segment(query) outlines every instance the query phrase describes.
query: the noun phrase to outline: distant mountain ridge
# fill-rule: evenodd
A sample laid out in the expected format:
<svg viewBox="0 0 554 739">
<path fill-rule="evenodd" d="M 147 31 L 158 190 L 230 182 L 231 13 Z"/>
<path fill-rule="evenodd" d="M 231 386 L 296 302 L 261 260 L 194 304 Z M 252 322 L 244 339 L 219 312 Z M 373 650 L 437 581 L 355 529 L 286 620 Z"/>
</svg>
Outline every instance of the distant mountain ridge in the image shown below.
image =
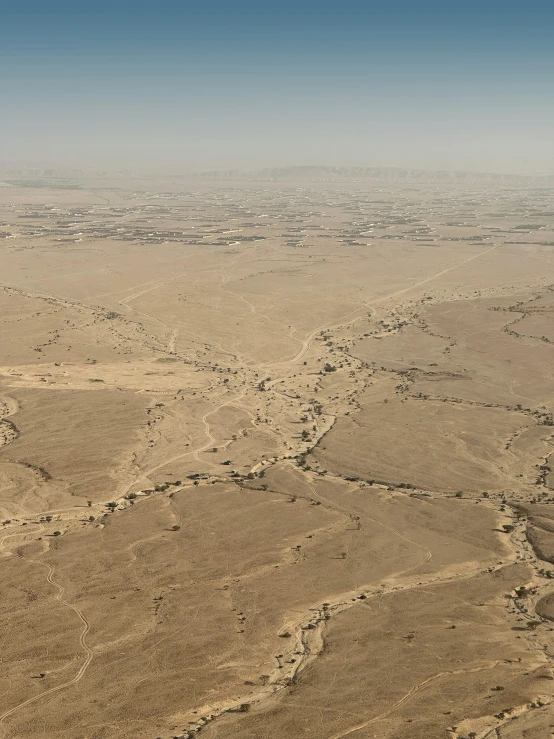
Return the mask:
<svg viewBox="0 0 554 739">
<path fill-rule="evenodd" d="M 498 173 L 486 173 L 452 170 L 432 170 L 389 167 L 352 167 L 318 166 L 294 166 L 281 168 L 266 168 L 254 171 L 228 170 L 217 170 L 195 173 L 193 178 L 204 180 L 225 180 L 242 181 L 246 180 L 263 181 L 295 181 L 304 182 L 308 181 L 329 182 L 351 180 L 371 180 L 396 182 L 400 181 L 417 182 L 457 182 L 472 181 L 504 183 L 536 184 L 554 185 L 554 176 L 534 176 Z"/>
</svg>

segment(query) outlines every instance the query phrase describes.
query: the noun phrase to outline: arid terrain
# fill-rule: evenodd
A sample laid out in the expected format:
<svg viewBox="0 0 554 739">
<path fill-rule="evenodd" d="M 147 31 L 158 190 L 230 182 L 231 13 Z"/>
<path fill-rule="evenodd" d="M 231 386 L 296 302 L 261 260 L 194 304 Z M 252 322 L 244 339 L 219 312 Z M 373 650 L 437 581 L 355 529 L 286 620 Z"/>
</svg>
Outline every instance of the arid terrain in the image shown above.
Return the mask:
<svg viewBox="0 0 554 739">
<path fill-rule="evenodd" d="M 5 739 L 448 739 L 548 739 L 554 727 L 554 185 L 530 180 L 382 177 L 303 181 L 296 179 L 178 179 L 8 178 L 0 188 L 0 606 L 0 738 Z"/>
</svg>

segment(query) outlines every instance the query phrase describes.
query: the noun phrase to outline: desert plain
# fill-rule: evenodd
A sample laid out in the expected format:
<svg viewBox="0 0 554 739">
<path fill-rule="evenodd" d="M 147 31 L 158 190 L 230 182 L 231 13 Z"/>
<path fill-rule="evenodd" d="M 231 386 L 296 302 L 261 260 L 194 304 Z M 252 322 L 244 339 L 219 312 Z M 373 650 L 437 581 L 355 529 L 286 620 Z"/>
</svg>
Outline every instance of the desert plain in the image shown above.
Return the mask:
<svg viewBox="0 0 554 739">
<path fill-rule="evenodd" d="M 89 177 L 7 179 L 0 192 L 0 737 L 8 739 L 548 739 L 554 727 L 554 186 L 521 178 L 313 177 L 201 178 L 197 180 Z"/>
</svg>

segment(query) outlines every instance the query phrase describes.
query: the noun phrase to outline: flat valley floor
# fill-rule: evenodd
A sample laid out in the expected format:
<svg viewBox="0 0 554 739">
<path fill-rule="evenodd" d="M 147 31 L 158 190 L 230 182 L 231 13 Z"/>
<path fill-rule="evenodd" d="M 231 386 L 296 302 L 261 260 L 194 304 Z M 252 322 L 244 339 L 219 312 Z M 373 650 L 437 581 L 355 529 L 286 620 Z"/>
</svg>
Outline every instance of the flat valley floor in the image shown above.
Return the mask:
<svg viewBox="0 0 554 739">
<path fill-rule="evenodd" d="M 71 188 L 60 183 L 18 182 L 0 189 L 0 730 L 2 739 L 442 739 L 548 739 L 554 720 L 554 190 L 527 184 L 319 184 L 90 180 Z"/>
</svg>

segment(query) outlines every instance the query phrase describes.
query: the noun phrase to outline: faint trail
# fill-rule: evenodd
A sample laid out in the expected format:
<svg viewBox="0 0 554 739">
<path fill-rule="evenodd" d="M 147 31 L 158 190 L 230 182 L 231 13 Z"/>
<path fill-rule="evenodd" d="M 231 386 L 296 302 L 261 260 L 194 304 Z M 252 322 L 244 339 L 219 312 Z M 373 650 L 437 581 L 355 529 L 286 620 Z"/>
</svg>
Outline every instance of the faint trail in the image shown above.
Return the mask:
<svg viewBox="0 0 554 739">
<path fill-rule="evenodd" d="M 0 553 L 6 552 L 4 542 L 11 538 L 22 536 L 28 536 L 31 532 L 28 530 L 24 532 L 16 532 L 8 534 L 4 536 L 0 539 Z M 39 528 L 33 531 L 32 530 L 32 534 L 36 534 L 40 533 L 44 530 L 44 526 L 39 526 Z"/>
<path fill-rule="evenodd" d="M 206 450 L 216 440 L 211 433 L 210 425 L 207 419 L 222 408 L 240 400 L 245 396 L 245 390 L 241 394 L 227 401 L 204 415 L 201 419 L 205 427 L 205 432 L 210 441 L 203 447 L 194 451 L 193 455 L 199 462 L 198 454 Z"/>
<path fill-rule="evenodd" d="M 89 623 L 79 608 L 64 599 L 65 588 L 59 584 L 53 579 L 54 571 L 54 567 L 36 560 L 28 560 L 48 568 L 47 582 L 59 590 L 54 598 L 70 609 L 77 615 L 83 626 L 79 639 L 79 643 L 86 655 L 83 663 L 74 677 L 70 680 L 60 685 L 53 687 L 26 700 L 6 711 L 0 715 L 0 738 L 7 737 L 7 731 L 3 724 L 6 719 L 25 707 L 41 699 L 46 696 L 67 688 L 79 682 L 84 675 L 94 656 L 93 652 L 88 645 L 86 641 L 86 637 L 90 629 Z"/>
<path fill-rule="evenodd" d="M 138 287 L 148 286 L 144 289 L 119 300 L 118 303 L 129 310 L 146 317 L 156 322 L 171 332 L 166 348 L 169 353 L 175 354 L 175 345 L 178 329 L 174 328 L 161 319 L 145 311 L 139 310 L 128 304 L 132 301 L 148 293 L 161 288 L 177 279 L 181 278 L 188 275 L 189 271 L 187 270 L 164 280 L 154 282 L 144 283 Z M 240 355 L 224 349 L 220 344 L 206 338 L 188 329 L 181 326 L 180 330 L 186 334 L 197 338 L 203 343 L 213 346 L 224 354 L 227 354 L 242 364 L 246 363 Z M 217 273 L 226 270 L 242 257 L 239 253 L 239 256 L 228 265 L 215 270 L 208 270 Z M 227 290 L 220 283 L 219 287 L 230 295 L 237 297 L 243 298 Z M 257 312 L 254 307 L 248 301 L 244 301 L 249 305 L 254 312 Z M 106 293 L 106 295 L 113 294 L 118 293 Z"/>
<path fill-rule="evenodd" d="M 117 302 L 124 305 L 132 310 L 136 310 L 127 305 L 127 303 L 149 292 L 151 292 L 162 287 L 169 282 L 177 278 L 175 277 L 165 280 L 159 281 L 147 288 L 136 293 L 126 297 Z"/>
<path fill-rule="evenodd" d="M 329 739 L 342 739 L 347 736 L 367 727 L 389 716 L 395 710 L 426 686 L 447 675 L 452 675 L 472 673 L 495 668 L 500 662 L 497 660 L 489 664 L 477 667 L 441 672 L 424 680 L 411 688 L 405 695 L 388 709 L 377 716 L 367 721 L 331 736 Z"/>
<path fill-rule="evenodd" d="M 441 276 L 457 269 L 480 257 L 497 249 L 499 245 L 495 245 L 457 264 L 436 273 L 427 278 L 413 284 L 406 288 L 402 289 L 375 301 L 377 303 L 382 302 L 390 298 L 393 298 L 406 293 L 415 288 L 423 285 Z"/>
<path fill-rule="evenodd" d="M 145 316 L 163 326 L 171 332 L 170 338 L 166 348 L 169 353 L 174 353 L 175 347 L 175 342 L 177 331 L 174 329 L 164 321 L 145 311 L 141 311 L 129 305 L 130 302 L 147 293 L 163 287 L 168 284 L 181 277 L 185 276 L 189 272 L 183 272 L 168 279 L 157 283 L 152 286 L 132 295 L 118 301 L 119 304 L 132 311 L 140 315 Z"/>
<path fill-rule="evenodd" d="M 389 576 L 385 580 L 404 575 L 416 568 L 424 565 L 432 559 L 432 552 L 428 548 L 406 536 L 392 527 L 364 513 L 364 518 L 373 522 L 389 531 L 406 542 L 425 552 L 425 559 L 419 562 L 407 569 Z M 301 477 L 302 482 L 308 486 L 315 498 L 321 500 L 332 509 L 339 511 L 347 515 L 351 518 L 355 515 L 353 510 L 329 500 L 316 491 L 309 479 L 304 479 Z M 298 470 L 290 461 L 286 464 L 291 467 L 294 471 Z"/>
<path fill-rule="evenodd" d="M 119 290 L 97 294 L 90 296 L 89 299 L 91 300 L 102 297 L 113 295 L 117 295 L 125 292 L 129 292 L 138 288 L 143 287 L 146 285 L 151 285 L 159 282 L 156 280 L 152 280 L 147 282 L 136 285 L 128 288 L 123 288 Z"/>
<path fill-rule="evenodd" d="M 164 461 L 147 471 L 142 475 L 126 486 L 121 496 L 126 495 L 131 489 L 135 485 L 148 479 L 150 475 L 162 468 L 173 462 L 188 456 L 193 456 L 198 459 L 197 455 L 214 444 L 215 438 L 211 435 L 210 428 L 207 418 L 224 407 L 242 399 L 245 394 L 245 390 L 242 393 L 224 402 L 204 415 L 201 420 L 205 427 L 205 433 L 209 440 L 205 445 L 197 449 L 188 451 L 173 457 Z"/>
<path fill-rule="evenodd" d="M 224 287 L 226 281 L 223 279 L 219 286 L 220 290 L 237 299 L 238 299 L 247 305 L 252 314 L 270 323 L 274 324 L 280 328 L 282 327 L 282 323 L 271 318 L 264 313 L 260 312 L 257 308 L 240 293 L 236 293 Z M 293 336 L 289 329 L 289 334 L 290 338 L 299 343 L 303 341 Z M 292 328 L 292 332 L 296 331 Z"/>
<path fill-rule="evenodd" d="M 457 264 L 436 273 L 407 287 L 363 304 L 363 308 L 359 308 L 346 315 L 339 323 L 331 326 L 324 324 L 316 328 L 306 336 L 302 343 L 302 347 L 299 351 L 292 359 L 282 362 L 264 365 L 275 367 L 292 364 L 304 358 L 309 350 L 311 343 L 318 333 L 324 330 L 333 330 L 342 327 L 347 323 L 350 316 L 354 317 L 359 311 L 364 310 L 368 307 L 374 305 L 381 303 L 404 294 L 433 280 L 443 275 L 460 268 L 468 263 L 485 255 L 498 248 L 498 244 Z M 360 320 L 362 316 L 358 316 L 354 321 Z"/>
</svg>

